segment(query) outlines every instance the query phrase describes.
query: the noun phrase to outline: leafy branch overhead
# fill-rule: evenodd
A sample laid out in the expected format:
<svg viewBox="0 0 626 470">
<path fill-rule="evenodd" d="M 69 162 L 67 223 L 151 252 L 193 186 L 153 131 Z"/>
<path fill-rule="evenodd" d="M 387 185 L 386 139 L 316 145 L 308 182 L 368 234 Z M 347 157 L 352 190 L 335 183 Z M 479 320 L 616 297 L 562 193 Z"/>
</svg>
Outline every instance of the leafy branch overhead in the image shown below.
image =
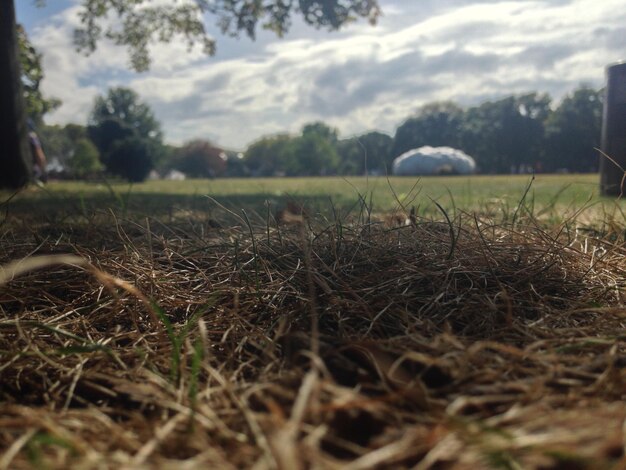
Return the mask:
<svg viewBox="0 0 626 470">
<path fill-rule="evenodd" d="M 280 37 L 288 31 L 294 14 L 300 14 L 307 25 L 320 29 L 337 30 L 346 24 L 364 17 L 373 25 L 381 13 L 377 0 L 197 0 L 175 1 L 154 5 L 148 0 L 81 0 L 82 8 L 79 13 L 82 27 L 76 30 L 74 40 L 78 49 L 88 54 L 95 51 L 99 42 L 104 38 L 111 40 L 118 45 L 127 47 L 132 68 L 138 71 L 146 71 L 151 65 L 149 45 L 156 42 L 168 43 L 175 36 L 184 37 L 189 48 L 199 44 L 204 52 L 209 55 L 215 54 L 216 42 L 206 30 L 207 16 L 213 16 L 222 34 L 237 37 L 243 34 L 254 40 L 258 27 L 275 32 Z"/>
<path fill-rule="evenodd" d="M 25 30 L 21 25 L 17 25 L 17 37 L 18 41 L 22 88 L 26 106 L 27 115 L 36 121 L 40 121 L 43 115 L 59 107 L 61 103 L 60 100 L 53 98 L 45 98 L 40 89 L 40 84 L 44 77 L 42 65 L 42 56 L 35 48 L 30 41 Z"/>
</svg>

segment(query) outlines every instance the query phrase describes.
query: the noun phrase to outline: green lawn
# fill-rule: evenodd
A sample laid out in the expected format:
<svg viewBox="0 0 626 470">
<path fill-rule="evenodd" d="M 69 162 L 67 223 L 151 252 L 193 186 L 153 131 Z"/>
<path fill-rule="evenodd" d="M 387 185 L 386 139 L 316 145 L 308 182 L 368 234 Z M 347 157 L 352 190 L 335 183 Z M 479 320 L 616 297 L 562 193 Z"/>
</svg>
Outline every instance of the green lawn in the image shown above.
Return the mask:
<svg viewBox="0 0 626 470">
<path fill-rule="evenodd" d="M 539 175 L 531 182 L 530 175 L 513 175 L 454 177 L 393 177 L 388 179 L 384 177 L 366 178 L 362 177 L 217 179 L 213 180 L 151 181 L 139 184 L 80 182 L 51 182 L 44 189 L 32 187 L 12 198 L 11 206 L 31 212 L 56 213 L 89 212 L 93 210 L 111 208 L 146 215 L 171 214 L 178 210 L 210 212 L 221 211 L 215 200 L 238 213 L 242 208 L 251 213 L 263 214 L 267 213 L 266 200 L 275 208 L 279 208 L 291 199 L 306 206 L 310 212 L 331 215 L 333 206 L 341 215 L 358 213 L 360 195 L 371 206 L 374 213 L 386 213 L 399 207 L 398 200 L 407 208 L 415 206 L 419 215 L 429 216 L 439 212 L 432 199 L 449 211 L 461 210 L 497 216 L 511 214 L 525 194 L 524 206 L 535 215 L 560 218 L 565 214 L 589 206 L 591 212 L 612 213 L 625 204 L 598 195 L 598 175 L 577 175 Z M 1 199 L 6 200 L 11 194 L 4 191 Z"/>
</svg>

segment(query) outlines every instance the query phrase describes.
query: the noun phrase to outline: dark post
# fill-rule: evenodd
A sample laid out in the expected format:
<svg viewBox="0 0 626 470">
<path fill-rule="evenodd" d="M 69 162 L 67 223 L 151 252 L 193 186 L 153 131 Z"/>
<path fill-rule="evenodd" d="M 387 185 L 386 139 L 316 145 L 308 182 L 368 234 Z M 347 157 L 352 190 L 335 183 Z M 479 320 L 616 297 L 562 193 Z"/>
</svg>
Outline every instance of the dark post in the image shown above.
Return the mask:
<svg viewBox="0 0 626 470">
<path fill-rule="evenodd" d="M 29 180 L 31 169 L 31 159 L 27 135 L 25 111 L 21 83 L 18 46 L 16 28 L 15 12 L 13 0 L 0 0 L 0 188 L 17 188 L 26 184 Z"/>
<path fill-rule="evenodd" d="M 601 194 L 609 196 L 618 196 L 626 192 L 626 183 L 622 186 L 622 182 L 626 168 L 626 62 L 607 66 L 607 82 L 603 115 L 601 150 L 611 158 L 614 162 L 601 155 L 600 163 L 600 176 Z"/>
</svg>

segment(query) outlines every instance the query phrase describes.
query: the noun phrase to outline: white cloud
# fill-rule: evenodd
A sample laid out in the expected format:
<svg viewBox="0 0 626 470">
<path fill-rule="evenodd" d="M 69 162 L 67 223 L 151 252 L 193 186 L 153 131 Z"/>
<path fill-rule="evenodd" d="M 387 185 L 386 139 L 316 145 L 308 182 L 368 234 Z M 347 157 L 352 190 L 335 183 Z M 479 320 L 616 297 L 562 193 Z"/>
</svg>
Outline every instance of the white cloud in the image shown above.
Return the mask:
<svg viewBox="0 0 626 470">
<path fill-rule="evenodd" d="M 218 37 L 218 56 L 206 59 L 197 49 L 189 52 L 182 42 L 152 48 L 154 62 L 150 73 L 137 75 L 127 71 L 127 52 L 106 42 L 89 58 L 74 53 L 71 41 L 73 27 L 77 26 L 76 7 L 66 10 L 31 32 L 32 39 L 44 55 L 44 93 L 63 99 L 64 105 L 50 117 L 53 122 L 84 122 L 96 94 L 115 84 L 130 86 L 152 105 L 170 141 L 178 143 L 196 137 L 209 137 L 226 146 L 240 149 L 263 134 L 285 131 L 297 132 L 304 123 L 319 119 L 339 127 L 343 136 L 375 129 L 391 132 L 420 105 L 435 100 L 451 99 L 470 105 L 482 99 L 535 90 L 549 92 L 558 98 L 582 82 L 602 86 L 604 66 L 621 58 L 620 32 L 626 19 L 622 0 L 549 0 L 485 1 L 449 0 L 417 2 L 381 0 L 384 15 L 376 28 L 360 23 L 334 34 L 313 31 L 296 21 L 291 35 L 282 40 L 273 40 L 264 32 L 257 43 Z"/>
</svg>

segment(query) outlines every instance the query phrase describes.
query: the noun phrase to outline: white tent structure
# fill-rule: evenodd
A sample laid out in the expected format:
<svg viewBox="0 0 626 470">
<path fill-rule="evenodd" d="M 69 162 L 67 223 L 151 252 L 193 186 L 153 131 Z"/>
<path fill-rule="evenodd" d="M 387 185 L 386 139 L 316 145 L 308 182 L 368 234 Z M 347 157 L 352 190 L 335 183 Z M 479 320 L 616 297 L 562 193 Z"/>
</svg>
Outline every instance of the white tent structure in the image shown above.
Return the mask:
<svg viewBox="0 0 626 470">
<path fill-rule="evenodd" d="M 427 175 L 460 174 L 466 175 L 474 173 L 476 166 L 474 159 L 460 150 L 449 147 L 438 147 L 425 146 L 408 151 L 398 157 L 393 161 L 392 170 L 393 175 L 400 176 Z"/>
</svg>

